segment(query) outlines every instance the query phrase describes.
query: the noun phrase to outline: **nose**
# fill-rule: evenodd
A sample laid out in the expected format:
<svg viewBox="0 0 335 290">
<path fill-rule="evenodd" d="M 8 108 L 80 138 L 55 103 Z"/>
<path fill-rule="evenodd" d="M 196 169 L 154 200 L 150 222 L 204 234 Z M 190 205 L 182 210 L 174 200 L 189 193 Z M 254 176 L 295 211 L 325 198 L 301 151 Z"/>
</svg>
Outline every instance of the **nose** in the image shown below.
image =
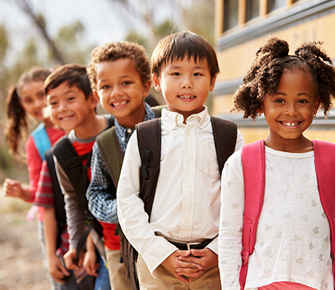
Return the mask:
<svg viewBox="0 0 335 290">
<path fill-rule="evenodd" d="M 44 98 L 37 100 L 34 102 L 34 107 L 37 109 L 42 109 L 46 107 L 47 105 L 47 104 Z"/>
<path fill-rule="evenodd" d="M 192 77 L 188 76 L 185 76 L 182 81 L 182 88 L 185 89 L 192 89 L 193 87 L 193 82 Z"/>
<path fill-rule="evenodd" d="M 122 90 L 120 86 L 119 85 L 115 85 L 112 90 L 111 95 L 111 97 L 116 98 L 122 96 Z"/>
<path fill-rule="evenodd" d="M 59 102 L 58 111 L 61 112 L 66 111 L 67 108 L 65 102 L 61 101 Z"/>
<path fill-rule="evenodd" d="M 286 114 L 290 116 L 293 116 L 297 114 L 296 105 L 296 104 L 292 102 L 293 103 L 287 103 L 286 110 Z"/>
</svg>

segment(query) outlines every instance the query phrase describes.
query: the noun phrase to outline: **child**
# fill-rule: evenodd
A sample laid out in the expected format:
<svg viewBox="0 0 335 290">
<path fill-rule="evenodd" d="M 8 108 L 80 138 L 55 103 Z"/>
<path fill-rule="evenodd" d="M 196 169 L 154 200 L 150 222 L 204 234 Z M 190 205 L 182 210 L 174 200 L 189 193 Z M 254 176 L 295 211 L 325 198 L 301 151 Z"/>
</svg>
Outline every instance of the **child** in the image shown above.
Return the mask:
<svg viewBox="0 0 335 290">
<path fill-rule="evenodd" d="M 88 72 L 90 79 L 93 92 L 99 98 L 104 109 L 109 113 L 114 115 L 115 126 L 104 133 L 112 136 L 115 131 L 120 148 L 117 152 L 122 158 L 129 139 L 137 123 L 155 118 L 155 113 L 144 100 L 148 93 L 151 85 L 149 62 L 143 47 L 135 43 L 126 42 L 111 43 L 95 49 L 92 53 L 91 60 L 88 67 Z M 88 201 L 89 209 L 98 220 L 107 223 L 117 223 L 116 200 L 116 184 L 114 184 L 108 169 L 110 166 L 96 143 L 93 145 L 93 151 L 91 163 L 92 171 L 92 178 L 86 194 Z M 112 289 L 131 289 L 130 282 L 126 275 L 126 269 L 124 263 L 120 263 L 120 244 L 119 237 L 107 236 L 105 242 L 108 268 L 111 282 Z"/>
<path fill-rule="evenodd" d="M 85 230 L 84 218 L 85 212 L 85 208 L 79 206 L 81 201 L 78 194 L 80 194 L 74 186 L 73 181 L 67 174 L 67 170 L 59 160 L 60 156 L 55 153 L 66 140 L 69 140 L 71 148 L 66 147 L 67 150 L 74 151 L 81 157 L 88 153 L 90 153 L 96 136 L 108 127 L 109 117 L 101 116 L 97 116 L 95 111 L 98 100 L 92 93 L 88 76 L 85 67 L 73 64 L 58 67 L 47 79 L 44 86 L 47 102 L 50 108 L 51 119 L 56 122 L 65 130 L 70 132 L 66 137 L 62 139 L 54 146 L 53 151 L 55 155 L 55 165 L 61 189 L 64 195 L 68 229 L 69 235 L 69 250 L 64 256 L 64 260 L 67 268 L 73 270 L 78 270 L 82 263 L 76 261 L 76 248 L 81 236 Z M 99 264 L 99 268 L 96 272 L 96 260 L 93 268 L 88 269 L 88 273 L 94 275 L 98 274 L 95 284 L 95 289 L 110 289 L 109 281 L 106 268 L 100 258 Z M 50 246 L 49 253 L 51 258 L 55 256 L 55 231 L 46 231 L 50 235 L 47 239 Z M 88 157 L 84 158 L 80 161 L 85 164 Z M 97 260 L 94 253 L 93 259 Z M 93 249 L 89 245 L 87 249 Z M 64 156 L 69 153 L 63 152 Z M 64 273 L 58 264 L 59 269 Z M 53 259 L 57 263 L 57 260 Z"/>
<path fill-rule="evenodd" d="M 30 187 L 23 187 L 19 181 L 8 178 L 4 181 L 3 190 L 5 196 L 16 197 L 28 202 L 34 202 L 39 177 L 44 156 L 44 151 L 48 149 L 61 137 L 65 134 L 64 131 L 55 126 L 49 117 L 44 114 L 43 110 L 46 106 L 43 87 L 44 81 L 50 73 L 50 71 L 39 67 L 34 67 L 28 71 L 24 72 L 20 78 L 16 86 L 10 88 L 7 98 L 7 114 L 8 120 L 5 132 L 5 138 L 10 148 L 10 152 L 16 156 L 21 156 L 19 149 L 19 143 L 26 136 L 28 127 L 27 115 L 41 122 L 41 125 L 30 134 L 25 145 L 26 160 L 28 168 Z M 45 247 L 43 229 L 43 208 L 32 207 L 29 212 L 34 214 L 34 210 L 37 209 L 38 233 L 44 255 L 45 253 Z M 53 289 L 57 289 L 61 286 L 51 279 Z"/>
<path fill-rule="evenodd" d="M 264 203 L 244 204 L 244 176 L 247 176 L 245 163 L 241 164 L 241 152 L 236 152 L 226 163 L 222 176 L 221 210 L 219 244 L 219 261 L 222 289 L 334 289 L 332 271 L 332 260 L 330 256 L 330 235 L 330 228 L 320 199 L 318 187 L 324 184 L 317 179 L 316 168 L 317 155 L 316 146 L 319 141 L 311 141 L 302 134 L 311 124 L 320 104 L 326 114 L 330 108 L 331 102 L 335 95 L 335 71 L 331 64 L 331 59 L 321 49 L 320 42 L 306 43 L 297 48 L 294 55 L 288 55 L 289 47 L 287 42 L 274 37 L 258 50 L 255 61 L 235 95 L 235 109 L 244 111 L 244 117 L 256 118 L 259 113 L 264 115 L 270 130 L 268 137 L 263 141 L 258 142 L 263 149 L 265 141 L 265 182 Z M 254 242 L 252 238 L 244 244 L 243 255 L 243 264 L 241 259 L 242 241 L 247 227 L 257 226 L 257 221 L 243 219 L 247 209 L 261 207 L 258 227 L 250 235 L 255 232 L 255 242 L 254 253 L 248 257 L 252 250 L 246 253 L 247 248 Z M 242 278 L 239 284 L 239 272 L 249 264 L 245 286 Z M 253 157 L 244 151 L 254 145 L 247 144 L 242 150 L 242 157 Z M 253 165 L 252 170 L 257 172 L 257 167 Z"/>
<path fill-rule="evenodd" d="M 209 92 L 213 90 L 216 76 L 219 71 L 216 54 L 213 48 L 202 37 L 190 32 L 179 32 L 162 39 L 154 50 L 151 60 L 152 79 L 156 90 L 161 91 L 169 108 L 162 111 L 161 124 L 162 131 L 160 169 L 150 220 L 144 209 L 144 203 L 139 197 L 139 169 L 141 165 L 136 133 L 130 138 L 123 165 L 117 191 L 117 206 L 120 225 L 126 237 L 138 252 L 137 267 L 138 276 L 141 289 L 220 289 L 217 253 L 217 241 L 220 203 L 220 175 L 210 119 L 205 102 Z M 238 132 L 235 149 L 239 149 L 244 142 L 241 136 Z"/>
</svg>

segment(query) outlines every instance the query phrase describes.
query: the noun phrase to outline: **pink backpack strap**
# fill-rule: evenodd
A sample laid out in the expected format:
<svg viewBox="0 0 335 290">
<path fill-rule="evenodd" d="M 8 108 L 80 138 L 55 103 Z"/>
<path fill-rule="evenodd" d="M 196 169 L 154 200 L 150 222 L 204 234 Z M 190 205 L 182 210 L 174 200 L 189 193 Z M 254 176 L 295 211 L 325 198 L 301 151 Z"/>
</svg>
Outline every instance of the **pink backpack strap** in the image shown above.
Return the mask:
<svg viewBox="0 0 335 290">
<path fill-rule="evenodd" d="M 329 222 L 331 237 L 331 257 L 333 261 L 333 276 L 335 279 L 335 265 L 334 261 L 335 241 L 335 231 L 334 227 L 335 223 L 335 178 L 334 180 L 335 172 L 335 144 L 323 141 L 313 140 L 314 155 L 316 174 L 320 199 L 324 210 Z"/>
<path fill-rule="evenodd" d="M 242 259 L 242 264 L 240 272 L 240 283 L 241 289 L 244 289 L 247 275 L 249 256 L 253 253 L 255 244 L 258 221 L 262 208 L 264 199 L 265 181 L 265 149 L 264 140 L 259 140 L 259 141 L 243 146 L 241 154 L 244 182 L 244 194 L 245 198 L 244 203 L 244 211 L 242 237 L 242 246 L 243 248 L 241 253 Z"/>
</svg>

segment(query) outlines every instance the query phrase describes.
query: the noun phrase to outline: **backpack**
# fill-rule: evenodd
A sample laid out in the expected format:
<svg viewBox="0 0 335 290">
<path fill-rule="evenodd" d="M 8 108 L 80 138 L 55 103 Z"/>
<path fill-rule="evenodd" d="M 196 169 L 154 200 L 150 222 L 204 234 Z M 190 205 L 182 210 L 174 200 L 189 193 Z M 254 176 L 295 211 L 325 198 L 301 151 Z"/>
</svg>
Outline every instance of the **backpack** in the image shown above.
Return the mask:
<svg viewBox="0 0 335 290">
<path fill-rule="evenodd" d="M 70 180 L 73 187 L 78 195 L 78 204 L 79 208 L 84 210 L 85 214 L 85 220 L 88 224 L 88 229 L 83 234 L 79 240 L 77 246 L 77 259 L 81 250 L 85 245 L 87 237 L 93 228 L 101 238 L 102 236 L 102 228 L 100 224 L 91 214 L 88 209 L 88 205 L 86 197 L 86 190 L 89 184 L 89 179 L 87 173 L 90 167 L 92 150 L 85 154 L 79 156 L 77 153 L 68 137 L 64 136 L 56 143 L 52 149 L 52 152 Z M 60 191 L 61 197 L 56 189 L 55 194 L 55 212 L 59 214 L 56 216 L 58 228 L 62 228 L 63 220 L 65 212 L 64 207 L 64 196 Z M 114 126 L 114 117 L 107 118 L 107 123 L 108 127 Z M 103 258 L 104 252 L 99 251 Z M 81 162 L 87 160 L 84 166 Z M 99 245 L 97 248 L 100 249 Z"/>
<path fill-rule="evenodd" d="M 161 145 L 161 132 L 160 119 L 157 118 L 152 120 L 140 123 L 136 126 L 139 150 L 141 156 L 140 179 L 140 198 L 144 201 L 145 211 L 150 215 L 159 173 Z M 211 119 L 220 173 L 221 174 L 226 159 L 234 152 L 235 148 L 237 133 L 237 128 L 235 124 L 230 121 L 212 117 Z M 123 155 L 115 132 L 112 127 L 110 133 L 105 132 L 97 137 L 97 141 L 101 155 L 116 187 L 117 187 L 119 177 L 122 165 Z M 133 289 L 139 289 L 139 284 L 136 270 L 137 252 L 124 236 L 120 227 L 117 228 L 120 236 L 122 258 L 125 265 L 128 277 L 130 278 Z"/>
<path fill-rule="evenodd" d="M 243 171 L 245 203 L 243 220 L 242 243 L 242 250 L 241 254 L 242 260 L 242 264 L 239 277 L 241 289 L 244 289 L 247 275 L 249 256 L 253 254 L 256 239 L 258 220 L 261 212 L 264 199 L 265 183 L 265 150 L 264 139 L 244 146 L 243 145 L 241 155 Z M 334 202 L 335 186 L 334 182 L 335 164 L 334 154 L 335 150 L 335 144 L 323 141 L 313 140 L 315 167 L 320 198 L 324 210 L 330 226 L 331 240 L 331 255 L 333 262 L 333 277 L 335 277 L 335 265 L 334 261 L 335 241 L 335 209 Z"/>
<path fill-rule="evenodd" d="M 45 152 L 51 148 L 51 143 L 49 139 L 49 137 L 45 129 L 45 124 L 43 123 L 41 123 L 36 129 L 32 131 L 31 135 L 34 141 L 36 147 L 42 160 L 42 162 L 45 158 Z"/>
</svg>

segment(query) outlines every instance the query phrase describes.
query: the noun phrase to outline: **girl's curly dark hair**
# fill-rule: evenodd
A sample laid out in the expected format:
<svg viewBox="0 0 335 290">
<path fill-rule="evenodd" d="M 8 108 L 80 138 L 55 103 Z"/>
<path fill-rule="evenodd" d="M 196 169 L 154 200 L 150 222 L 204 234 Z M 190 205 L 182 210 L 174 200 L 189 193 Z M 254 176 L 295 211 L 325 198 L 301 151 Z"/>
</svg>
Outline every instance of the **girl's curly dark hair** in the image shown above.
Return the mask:
<svg viewBox="0 0 335 290">
<path fill-rule="evenodd" d="M 254 120 L 257 116 L 258 112 L 267 93 L 271 94 L 276 92 L 278 88 L 280 79 L 283 73 L 284 69 L 293 70 L 299 70 L 310 73 L 314 80 L 317 94 L 320 98 L 320 105 L 326 116 L 331 106 L 331 99 L 335 97 L 335 71 L 330 58 L 321 48 L 322 42 L 318 41 L 309 42 L 305 43 L 295 50 L 294 55 L 289 55 L 289 46 L 286 41 L 273 37 L 268 40 L 265 45 L 260 48 L 256 54 L 256 58 L 254 63 L 243 80 L 243 84 L 239 87 L 234 96 L 234 106 L 233 111 L 244 111 L 244 118 L 250 117 Z"/>
</svg>

